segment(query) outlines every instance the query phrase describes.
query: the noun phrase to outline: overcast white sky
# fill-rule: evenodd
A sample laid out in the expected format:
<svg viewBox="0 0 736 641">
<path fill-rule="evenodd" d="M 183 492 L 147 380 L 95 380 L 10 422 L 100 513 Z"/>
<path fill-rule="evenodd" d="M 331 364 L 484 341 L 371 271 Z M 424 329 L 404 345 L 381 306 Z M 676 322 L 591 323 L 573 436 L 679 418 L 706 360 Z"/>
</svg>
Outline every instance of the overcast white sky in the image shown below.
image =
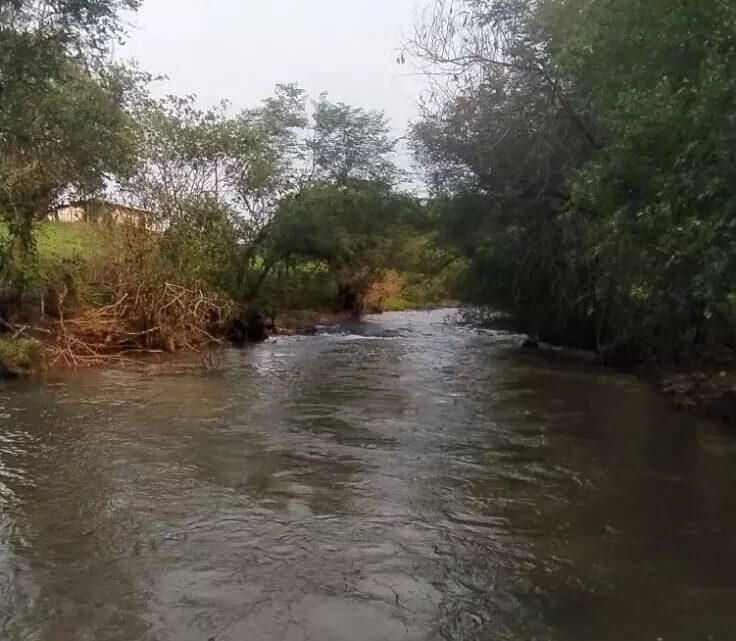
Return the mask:
<svg viewBox="0 0 736 641">
<path fill-rule="evenodd" d="M 156 88 L 156 93 L 196 94 L 204 107 L 226 97 L 236 108 L 252 106 L 271 93 L 275 84 L 281 82 L 296 82 L 315 98 L 325 90 L 332 100 L 385 111 L 396 133 L 403 134 L 409 120 L 417 114 L 417 102 L 423 80 L 395 62 L 403 35 L 410 34 L 418 12 L 429 0 L 144 0 L 142 8 L 134 19 L 128 43 L 116 52 L 121 57 L 137 59 L 144 70 L 171 78 Z"/>
</svg>

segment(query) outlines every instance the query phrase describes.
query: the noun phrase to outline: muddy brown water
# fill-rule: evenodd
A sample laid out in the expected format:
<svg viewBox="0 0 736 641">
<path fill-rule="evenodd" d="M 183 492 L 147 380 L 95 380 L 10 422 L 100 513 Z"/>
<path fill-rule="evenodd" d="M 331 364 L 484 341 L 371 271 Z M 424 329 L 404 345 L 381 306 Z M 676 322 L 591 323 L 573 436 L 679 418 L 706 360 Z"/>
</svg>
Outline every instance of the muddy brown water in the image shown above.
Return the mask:
<svg viewBox="0 0 736 641">
<path fill-rule="evenodd" d="M 736 439 L 717 426 L 673 412 L 658 394 L 632 377 L 573 363 L 552 361 L 518 350 L 514 336 L 453 326 L 446 312 L 389 314 L 315 336 L 283 338 L 241 351 L 226 352 L 218 370 L 154 376 L 122 371 L 88 371 L 0 387 L 0 638 L 4 641 L 399 641 L 403 640 L 682 641 L 736 640 Z"/>
</svg>

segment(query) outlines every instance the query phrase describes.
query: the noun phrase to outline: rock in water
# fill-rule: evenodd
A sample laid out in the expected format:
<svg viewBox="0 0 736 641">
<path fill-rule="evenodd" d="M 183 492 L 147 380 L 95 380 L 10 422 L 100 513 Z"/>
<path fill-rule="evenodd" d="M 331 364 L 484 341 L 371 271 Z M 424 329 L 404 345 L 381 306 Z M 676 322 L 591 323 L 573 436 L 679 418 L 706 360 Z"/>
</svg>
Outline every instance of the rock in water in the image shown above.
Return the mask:
<svg viewBox="0 0 736 641">
<path fill-rule="evenodd" d="M 702 415 L 718 420 L 730 423 L 736 423 L 736 371 L 716 373 L 694 372 L 676 376 L 662 381 L 661 388 L 663 392 L 676 408 Z"/>
</svg>

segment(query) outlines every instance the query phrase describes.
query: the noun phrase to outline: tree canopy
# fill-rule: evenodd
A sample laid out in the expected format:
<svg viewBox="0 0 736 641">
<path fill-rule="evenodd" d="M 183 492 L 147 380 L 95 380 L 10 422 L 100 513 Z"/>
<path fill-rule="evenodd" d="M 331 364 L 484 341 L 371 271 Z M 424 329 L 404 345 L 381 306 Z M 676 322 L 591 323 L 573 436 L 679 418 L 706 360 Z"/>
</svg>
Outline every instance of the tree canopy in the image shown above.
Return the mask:
<svg viewBox="0 0 736 641">
<path fill-rule="evenodd" d="M 733 138 L 736 133 L 728 105 L 734 101 L 736 10 L 731 2 L 688 3 L 588 0 L 507 0 L 492 2 L 439 1 L 420 23 L 409 46 L 417 58 L 447 81 L 413 129 L 412 140 L 444 212 L 445 237 L 472 258 L 468 284 L 474 298 L 515 312 L 533 333 L 596 349 L 609 358 L 629 361 L 644 358 L 679 360 L 734 345 L 734 293 L 726 275 L 733 271 L 734 224 Z"/>
<path fill-rule="evenodd" d="M 314 107 L 312 132 L 308 144 L 317 176 L 323 179 L 343 183 L 353 179 L 360 179 L 390 182 L 397 177 L 397 169 L 391 158 L 398 142 L 391 135 L 387 120 L 382 112 L 369 111 L 341 103 L 332 103 L 323 95 Z"/>
<path fill-rule="evenodd" d="M 124 35 L 121 13 L 138 7 L 138 0 L 65 0 L 57 2 L 28 0 L 14 0 L 0 5 L 0 187 L 0 215 L 27 244 L 33 219 L 68 192 L 86 193 L 101 188 L 108 175 L 125 173 L 134 151 L 132 140 L 133 123 L 125 109 L 126 95 L 135 76 L 105 63 L 109 42 Z"/>
</svg>

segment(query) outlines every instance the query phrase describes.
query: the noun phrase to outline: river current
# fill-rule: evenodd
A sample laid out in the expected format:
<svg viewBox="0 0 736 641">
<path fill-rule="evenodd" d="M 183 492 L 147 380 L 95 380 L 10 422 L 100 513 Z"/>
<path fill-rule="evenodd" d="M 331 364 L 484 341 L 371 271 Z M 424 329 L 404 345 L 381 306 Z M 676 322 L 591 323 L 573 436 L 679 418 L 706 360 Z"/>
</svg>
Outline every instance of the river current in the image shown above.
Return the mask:
<svg viewBox="0 0 736 641">
<path fill-rule="evenodd" d="M 218 367 L 142 372 L 110 369 L 48 375 L 47 380 L 12 381 L 0 388 L 0 638 L 4 641 L 658 641 L 731 641 L 736 638 L 736 439 L 718 426 L 674 412 L 655 391 L 631 376 L 519 349 L 519 337 L 456 325 L 449 311 L 386 314 L 306 337 L 279 338 L 242 350 L 225 351 Z"/>
</svg>

